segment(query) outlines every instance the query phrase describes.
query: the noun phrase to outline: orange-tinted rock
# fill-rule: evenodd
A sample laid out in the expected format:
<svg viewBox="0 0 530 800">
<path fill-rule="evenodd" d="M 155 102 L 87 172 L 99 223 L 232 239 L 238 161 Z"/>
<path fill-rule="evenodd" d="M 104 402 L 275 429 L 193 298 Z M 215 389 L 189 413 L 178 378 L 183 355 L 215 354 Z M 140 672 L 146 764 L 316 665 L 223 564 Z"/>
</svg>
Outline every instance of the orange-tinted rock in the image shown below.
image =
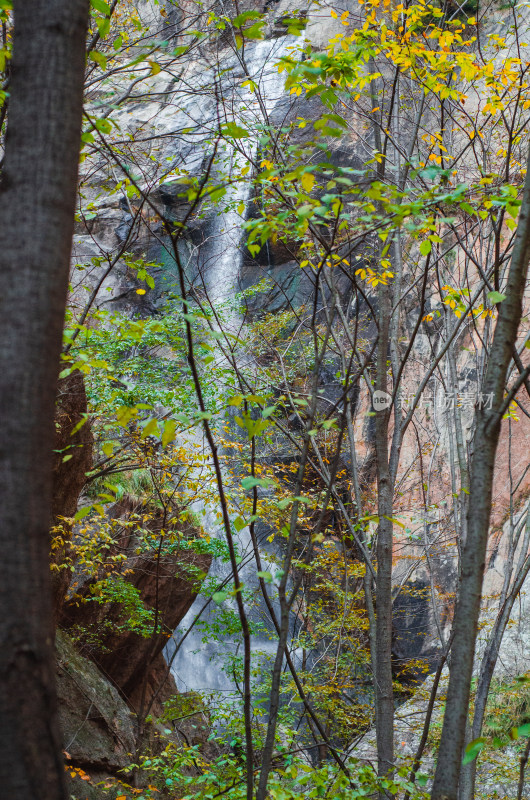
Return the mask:
<svg viewBox="0 0 530 800">
<path fill-rule="evenodd" d="M 98 602 L 91 591 L 97 579 L 79 577 L 62 609 L 61 626 L 88 629 L 92 635 L 82 637 L 82 652 L 93 660 L 120 690 L 136 711 L 144 710 L 153 698 L 158 707 L 162 698 L 175 691 L 174 683 L 162 666 L 162 652 L 168 640 L 191 606 L 211 563 L 211 556 L 188 549 L 173 549 L 169 552 L 154 550 L 140 551 L 140 538 L 130 526 L 119 529 L 114 549 L 127 557 L 119 565 L 117 575 L 136 589 L 143 604 L 154 612 L 151 622 L 137 633 L 127 621 L 129 615 L 121 602 Z M 116 518 L 126 520 L 134 511 L 147 510 L 143 506 L 128 497 L 112 508 L 110 514 Z M 152 511 L 147 521 L 142 521 L 142 525 L 155 533 L 161 530 L 162 512 Z"/>
</svg>

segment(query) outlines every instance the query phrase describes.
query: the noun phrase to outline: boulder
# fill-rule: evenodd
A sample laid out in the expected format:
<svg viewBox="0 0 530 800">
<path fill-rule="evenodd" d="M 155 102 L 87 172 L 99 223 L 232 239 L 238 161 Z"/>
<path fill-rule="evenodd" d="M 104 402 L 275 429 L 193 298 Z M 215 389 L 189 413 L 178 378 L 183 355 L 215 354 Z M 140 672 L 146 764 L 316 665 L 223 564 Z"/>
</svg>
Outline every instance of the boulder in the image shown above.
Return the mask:
<svg viewBox="0 0 530 800">
<path fill-rule="evenodd" d="M 114 773 L 128 764 L 135 749 L 135 738 L 133 718 L 129 709 L 117 690 L 93 663 L 78 653 L 68 635 L 59 630 L 56 637 L 57 668 L 57 686 L 60 724 L 63 736 L 63 743 L 69 765 L 99 772 Z"/>
<path fill-rule="evenodd" d="M 159 710 L 164 699 L 177 691 L 168 668 L 163 660 L 162 652 L 172 634 L 193 603 L 211 563 L 211 555 L 189 549 L 172 547 L 168 550 L 144 550 L 140 545 L 140 533 L 133 527 L 125 526 L 116 533 L 115 549 L 126 556 L 115 572 L 115 576 L 122 581 L 123 586 L 132 585 L 146 608 L 154 611 L 151 622 L 137 628 L 128 624 L 129 612 L 120 600 L 105 603 L 99 602 L 94 593 L 97 577 L 78 574 L 62 610 L 61 623 L 65 628 L 82 628 L 95 635 L 83 636 L 82 652 L 94 661 L 113 682 L 135 711 L 143 714 L 153 701 Z M 145 505 L 127 496 L 108 512 L 112 517 L 127 520 L 133 512 L 143 512 L 141 525 L 156 534 L 162 527 L 162 512 L 156 509 L 147 509 Z"/>
<path fill-rule="evenodd" d="M 165 702 L 177 696 L 178 691 L 174 677 L 164 657 L 163 653 L 159 653 L 153 660 L 143 680 L 128 694 L 127 701 L 130 707 L 138 711 L 143 708 L 157 720 L 162 713 Z"/>
</svg>

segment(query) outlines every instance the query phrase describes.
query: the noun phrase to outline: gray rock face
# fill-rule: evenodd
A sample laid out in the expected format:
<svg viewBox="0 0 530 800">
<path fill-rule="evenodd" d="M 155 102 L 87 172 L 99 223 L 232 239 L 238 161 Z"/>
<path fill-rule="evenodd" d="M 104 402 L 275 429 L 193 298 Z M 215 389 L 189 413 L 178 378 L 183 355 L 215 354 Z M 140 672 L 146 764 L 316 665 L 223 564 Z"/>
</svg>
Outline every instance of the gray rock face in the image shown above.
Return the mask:
<svg viewBox="0 0 530 800">
<path fill-rule="evenodd" d="M 69 754 L 68 764 L 97 771 L 114 773 L 128 764 L 135 747 L 135 739 L 132 715 L 128 707 L 117 691 L 92 662 L 78 654 L 68 636 L 63 631 L 58 631 L 56 640 L 57 658 L 57 685 L 60 722 L 63 733 L 64 750 Z"/>
</svg>

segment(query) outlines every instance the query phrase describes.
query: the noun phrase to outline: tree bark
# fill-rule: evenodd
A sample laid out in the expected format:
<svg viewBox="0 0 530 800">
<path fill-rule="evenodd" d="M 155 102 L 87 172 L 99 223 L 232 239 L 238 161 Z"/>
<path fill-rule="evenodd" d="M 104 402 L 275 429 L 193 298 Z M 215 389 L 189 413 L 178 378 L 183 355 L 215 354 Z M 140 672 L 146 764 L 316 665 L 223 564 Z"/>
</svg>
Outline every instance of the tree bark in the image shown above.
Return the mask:
<svg viewBox="0 0 530 800">
<path fill-rule="evenodd" d="M 52 455 L 54 436 L 54 408 L 73 230 L 81 124 L 88 0 L 15 0 L 12 75 L 4 167 L 0 192 L 0 272 L 2 276 L 2 295 L 0 301 L 0 408 L 2 423 L 0 450 L 0 544 L 2 555 L 0 594 L 0 783 L 2 796 L 22 800 L 53 800 L 66 798 L 54 683 L 53 632 L 49 568 L 49 526 L 51 514 Z"/>
<path fill-rule="evenodd" d="M 461 575 L 453 628 L 454 636 L 451 658 L 451 669 L 443 727 L 431 800 L 456 800 L 457 795 L 469 702 L 475 645 L 480 609 L 482 585 L 490 517 L 495 457 L 502 418 L 501 410 L 507 373 L 516 339 L 522 312 L 522 304 L 530 256 L 530 154 L 529 153 L 523 197 L 514 247 L 505 291 L 506 299 L 498 306 L 499 314 L 482 388 L 483 398 L 493 397 L 490 410 L 487 402 L 477 409 L 477 422 L 474 436 L 469 501 L 467 517 L 467 537 L 462 553 Z"/>
<path fill-rule="evenodd" d="M 498 612 L 482 658 L 475 695 L 473 723 L 472 727 L 471 740 L 478 738 L 481 734 L 490 687 L 506 627 L 516 600 L 530 570 L 530 556 L 527 556 L 517 568 L 516 576 L 512 587 L 505 598 Z M 469 774 L 469 779 L 465 788 L 459 786 L 460 800 L 473 800 L 475 793 L 477 758 L 462 769 Z M 530 533 L 530 503 L 526 515 L 525 529 L 526 533 L 522 547 L 522 555 L 528 552 L 528 533 Z"/>
<path fill-rule="evenodd" d="M 375 672 L 376 728 L 378 763 L 378 775 L 383 776 L 392 771 L 394 759 L 394 703 L 391 659 L 392 643 L 392 562 L 393 540 L 393 483 L 390 470 L 388 448 L 390 408 L 375 411 L 375 448 L 377 468 L 378 510 L 376 601 L 376 657 Z M 388 287 L 382 286 L 380 294 L 379 330 L 377 362 L 376 389 L 383 392 L 387 392 L 387 358 L 389 343 L 389 327 L 391 308 Z M 387 796 L 381 792 L 380 797 Z"/>
</svg>

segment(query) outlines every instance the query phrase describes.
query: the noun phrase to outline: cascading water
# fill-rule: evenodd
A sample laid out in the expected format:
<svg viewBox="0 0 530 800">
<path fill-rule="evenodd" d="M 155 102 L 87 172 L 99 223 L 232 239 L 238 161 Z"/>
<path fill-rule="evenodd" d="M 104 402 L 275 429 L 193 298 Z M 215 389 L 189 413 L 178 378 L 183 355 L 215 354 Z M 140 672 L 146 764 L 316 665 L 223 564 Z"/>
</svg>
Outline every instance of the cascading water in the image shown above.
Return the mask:
<svg viewBox="0 0 530 800">
<path fill-rule="evenodd" d="M 243 225 L 252 187 L 251 180 L 247 178 L 230 183 L 222 202 L 224 207 L 213 219 L 207 247 L 203 247 L 199 256 L 199 266 L 203 274 L 203 280 L 210 302 L 217 303 L 232 299 L 237 290 L 242 256 L 241 242 Z M 233 120 L 243 127 L 248 124 L 249 114 L 258 125 L 266 124 L 268 120 L 263 118 L 269 116 L 282 96 L 284 79 L 275 66 L 279 58 L 286 54 L 287 48 L 293 44 L 292 37 L 262 41 L 247 47 L 245 62 L 252 80 L 259 84 L 260 103 L 247 88 L 233 87 L 234 96 L 229 104 L 233 111 Z M 258 141 L 254 138 L 244 140 L 244 152 L 225 144 L 224 159 L 226 164 L 224 172 L 230 178 L 254 161 L 258 150 Z"/>
<path fill-rule="evenodd" d="M 210 302 L 215 306 L 223 305 L 223 327 L 236 334 L 242 323 L 233 297 L 237 293 L 242 257 L 242 240 L 243 224 L 252 188 L 251 180 L 231 182 L 222 201 L 223 207 L 211 220 L 208 236 L 197 255 L 198 269 Z M 198 597 L 176 632 L 177 652 L 172 658 L 176 645 L 167 647 L 174 676 L 180 691 L 205 690 L 233 692 L 235 687 L 231 677 L 222 671 L 221 663 L 228 653 L 236 654 L 239 645 L 236 637 L 224 636 L 221 655 L 218 642 L 210 641 L 194 623 L 198 617 L 210 626 L 219 623 L 222 612 L 212 601 L 205 608 L 206 598 Z M 234 121 L 243 125 L 250 112 L 262 124 L 268 121 L 262 117 L 270 115 L 283 94 L 283 79 L 274 65 L 295 41 L 293 37 L 285 36 L 279 39 L 261 41 L 246 47 L 245 59 L 251 77 L 259 86 L 262 103 L 257 103 L 254 95 L 247 89 L 232 85 L 230 103 Z M 234 535 L 241 561 L 240 576 L 245 588 L 259 594 L 257 571 L 249 530 L 245 527 Z M 277 646 L 270 635 L 273 628 L 263 601 L 248 608 L 250 620 L 262 628 L 253 638 L 253 650 L 271 654 Z M 213 539 L 224 540 L 225 532 L 218 518 L 218 508 L 196 503 L 193 510 L 200 513 L 203 527 Z M 231 148 L 225 149 L 224 156 L 229 166 L 229 176 L 239 173 L 243 158 L 249 163 L 255 160 L 259 142 L 245 140 L 247 149 L 244 155 Z M 220 558 L 214 558 L 209 575 L 219 586 L 231 579 L 231 571 L 228 563 Z M 263 569 L 274 573 L 275 566 L 262 543 L 260 553 Z M 202 439 L 197 438 L 192 444 L 204 450 Z"/>
</svg>

